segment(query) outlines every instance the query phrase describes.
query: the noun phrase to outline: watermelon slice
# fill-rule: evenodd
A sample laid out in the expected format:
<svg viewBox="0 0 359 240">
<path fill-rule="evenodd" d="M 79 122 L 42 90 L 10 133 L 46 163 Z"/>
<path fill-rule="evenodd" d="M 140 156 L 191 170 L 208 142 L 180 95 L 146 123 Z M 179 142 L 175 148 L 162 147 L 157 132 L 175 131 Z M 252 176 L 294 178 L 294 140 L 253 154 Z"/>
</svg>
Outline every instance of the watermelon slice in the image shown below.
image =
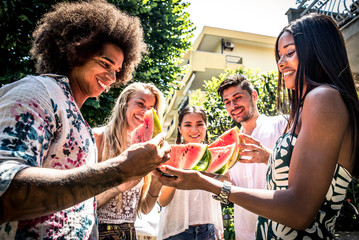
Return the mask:
<svg viewBox="0 0 359 240">
<path fill-rule="evenodd" d="M 162 132 L 162 127 L 160 123 L 159 119 L 154 109 L 153 108 L 151 109 L 146 111 L 143 119 L 143 123 L 138 126 L 137 128 L 132 131 L 131 136 L 131 144 L 149 141 L 150 140 L 158 134 Z"/>
<path fill-rule="evenodd" d="M 211 151 L 212 157 L 212 161 L 210 166 L 208 167 L 207 172 L 222 174 L 226 173 L 227 171 L 230 167 L 230 165 L 235 157 L 236 157 L 236 143 L 233 143 L 233 144 L 221 147 L 217 147 L 209 148 L 210 153 Z"/>
<path fill-rule="evenodd" d="M 171 145 L 170 159 L 166 162 L 160 165 L 169 165 L 177 168 L 184 169 L 191 169 L 201 171 L 206 171 L 210 164 L 212 159 L 212 156 L 207 144 L 193 143 L 189 143 L 187 144 Z"/>
<path fill-rule="evenodd" d="M 210 143 L 209 148 L 222 147 L 230 145 L 234 143 L 236 144 L 236 147 L 235 152 L 233 158 L 228 159 L 229 161 L 228 165 L 228 169 L 232 167 L 236 161 L 240 158 L 240 154 L 239 153 L 241 149 L 239 148 L 239 144 L 243 142 L 243 141 L 239 136 L 240 131 L 239 131 L 238 127 L 235 127 L 230 129 L 225 132 L 220 136 L 211 144 Z"/>
</svg>

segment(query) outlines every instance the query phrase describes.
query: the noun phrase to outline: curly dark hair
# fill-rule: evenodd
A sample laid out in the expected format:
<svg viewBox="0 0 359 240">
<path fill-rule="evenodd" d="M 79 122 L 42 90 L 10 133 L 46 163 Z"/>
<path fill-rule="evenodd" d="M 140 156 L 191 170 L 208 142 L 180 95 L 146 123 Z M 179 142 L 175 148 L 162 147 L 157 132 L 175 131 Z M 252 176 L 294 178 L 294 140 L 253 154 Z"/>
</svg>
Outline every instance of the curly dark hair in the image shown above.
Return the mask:
<svg viewBox="0 0 359 240">
<path fill-rule="evenodd" d="M 135 68 L 142 59 L 142 54 L 146 52 L 146 45 L 143 41 L 143 30 L 138 18 L 127 14 L 121 11 L 111 4 L 103 0 L 89 0 L 91 1 L 67 2 L 59 3 L 55 5 L 53 11 L 48 12 L 39 21 L 33 35 L 33 44 L 30 52 L 33 58 L 37 58 L 37 64 L 36 69 L 39 74 L 48 73 L 58 74 L 67 76 L 73 68 L 84 64 L 92 57 L 101 53 L 105 44 L 110 43 L 116 45 L 121 48 L 124 54 L 124 60 L 121 71 L 117 77 L 117 82 L 125 83 L 132 79 L 132 73 Z"/>
</svg>

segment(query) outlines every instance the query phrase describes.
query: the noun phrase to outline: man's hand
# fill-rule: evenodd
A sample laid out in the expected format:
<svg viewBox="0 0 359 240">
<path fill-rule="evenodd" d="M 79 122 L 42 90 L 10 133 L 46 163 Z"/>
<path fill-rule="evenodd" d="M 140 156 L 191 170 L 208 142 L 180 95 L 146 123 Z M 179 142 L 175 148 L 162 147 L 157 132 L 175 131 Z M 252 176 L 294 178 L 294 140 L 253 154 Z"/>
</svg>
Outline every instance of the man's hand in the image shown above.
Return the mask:
<svg viewBox="0 0 359 240">
<path fill-rule="evenodd" d="M 166 134 L 164 133 L 160 133 L 150 141 L 143 143 L 135 144 L 131 146 L 119 156 L 122 160 L 119 165 L 119 170 L 123 175 L 123 180 L 126 181 L 137 179 L 144 176 L 155 169 L 159 164 L 166 162 L 169 158 L 169 154 L 171 149 L 168 143 L 164 141 Z"/>
<path fill-rule="evenodd" d="M 239 144 L 241 149 L 242 149 L 240 153 L 241 157 L 238 162 L 245 163 L 263 163 L 267 164 L 271 153 L 271 150 L 265 147 L 257 140 L 248 135 L 242 133 L 239 135 L 243 140 L 244 138 L 244 143 Z"/>
</svg>

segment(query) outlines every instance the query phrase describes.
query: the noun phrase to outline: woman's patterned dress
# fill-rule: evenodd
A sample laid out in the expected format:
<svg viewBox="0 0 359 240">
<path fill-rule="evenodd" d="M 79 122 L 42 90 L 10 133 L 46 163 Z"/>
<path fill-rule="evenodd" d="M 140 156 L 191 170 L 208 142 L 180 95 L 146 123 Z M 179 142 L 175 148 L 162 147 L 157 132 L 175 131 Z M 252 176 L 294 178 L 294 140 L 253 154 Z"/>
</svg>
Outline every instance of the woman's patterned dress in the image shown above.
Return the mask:
<svg viewBox="0 0 359 240">
<path fill-rule="evenodd" d="M 349 172 L 344 168 L 338 164 L 337 164 L 330 187 L 316 217 L 310 227 L 303 231 L 298 231 L 289 227 L 268 219 L 261 217 L 258 218 L 257 227 L 257 239 L 334 239 L 334 229 L 336 221 L 346 195 L 346 191 L 352 178 Z M 288 176 L 291 156 L 290 145 L 291 147 L 292 151 L 296 142 L 297 136 L 287 133 L 279 138 L 269 160 L 269 167 L 267 173 L 267 184 L 266 188 L 270 190 L 284 190 L 288 188 Z"/>
</svg>

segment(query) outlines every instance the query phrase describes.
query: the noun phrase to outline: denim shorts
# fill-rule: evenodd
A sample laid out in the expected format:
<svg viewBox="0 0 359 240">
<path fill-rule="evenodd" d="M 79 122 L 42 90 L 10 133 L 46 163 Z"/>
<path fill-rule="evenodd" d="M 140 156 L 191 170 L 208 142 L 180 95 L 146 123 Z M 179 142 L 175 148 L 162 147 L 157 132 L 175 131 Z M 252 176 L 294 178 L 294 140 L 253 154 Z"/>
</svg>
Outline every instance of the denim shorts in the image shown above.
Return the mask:
<svg viewBox="0 0 359 240">
<path fill-rule="evenodd" d="M 202 224 L 204 225 L 191 226 L 183 232 L 165 239 L 169 240 L 215 240 L 215 229 L 213 224 Z"/>
</svg>

